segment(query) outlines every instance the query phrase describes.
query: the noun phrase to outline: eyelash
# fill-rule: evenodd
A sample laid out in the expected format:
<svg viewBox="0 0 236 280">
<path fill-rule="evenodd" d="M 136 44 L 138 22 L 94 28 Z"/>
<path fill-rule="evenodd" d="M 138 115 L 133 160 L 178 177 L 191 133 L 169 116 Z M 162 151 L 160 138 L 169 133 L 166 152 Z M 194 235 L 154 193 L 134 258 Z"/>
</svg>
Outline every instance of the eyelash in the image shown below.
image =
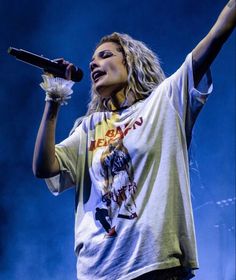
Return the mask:
<svg viewBox="0 0 236 280">
<path fill-rule="evenodd" d="M 107 52 L 103 53 L 100 53 L 100 56 L 99 54 L 100 58 L 105 59 L 110 57 L 113 56 L 113 53 Z M 93 61 L 89 64 L 92 65 Z M 91 69 L 91 66 L 90 67 Z"/>
<path fill-rule="evenodd" d="M 101 53 L 101 58 L 107 58 L 112 56 L 114 54 L 110 53 L 103 53 L 102 55 Z"/>
</svg>

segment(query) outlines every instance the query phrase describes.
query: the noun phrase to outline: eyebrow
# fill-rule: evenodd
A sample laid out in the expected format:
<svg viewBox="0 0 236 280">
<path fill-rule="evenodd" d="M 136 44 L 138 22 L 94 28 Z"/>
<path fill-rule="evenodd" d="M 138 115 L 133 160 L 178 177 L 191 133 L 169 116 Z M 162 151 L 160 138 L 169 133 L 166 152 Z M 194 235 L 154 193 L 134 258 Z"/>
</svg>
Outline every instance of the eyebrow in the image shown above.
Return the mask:
<svg viewBox="0 0 236 280">
<path fill-rule="evenodd" d="M 110 52 L 114 54 L 113 51 L 109 50 L 110 49 L 107 49 L 103 50 L 97 53 L 99 54 L 96 55 L 100 55 L 106 52 Z M 91 62 L 96 58 L 92 57 Z"/>
</svg>

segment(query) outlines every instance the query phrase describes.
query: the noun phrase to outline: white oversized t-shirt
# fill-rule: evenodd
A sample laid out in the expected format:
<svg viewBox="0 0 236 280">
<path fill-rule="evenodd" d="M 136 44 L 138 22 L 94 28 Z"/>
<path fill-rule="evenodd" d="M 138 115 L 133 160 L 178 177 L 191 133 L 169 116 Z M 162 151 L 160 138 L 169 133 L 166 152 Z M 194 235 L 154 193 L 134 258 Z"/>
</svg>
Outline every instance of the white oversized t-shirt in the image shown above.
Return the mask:
<svg viewBox="0 0 236 280">
<path fill-rule="evenodd" d="M 56 146 L 56 155 L 60 164 L 61 174 L 46 181 L 52 193 L 57 194 L 70 187 L 76 187 L 75 249 L 77 256 L 77 276 L 79 280 L 128 280 L 153 270 L 164 269 L 181 265 L 189 269 L 194 269 L 198 266 L 192 210 L 190 195 L 188 150 L 193 124 L 212 87 L 210 72 L 205 75 L 199 85 L 198 89 L 194 88 L 192 65 L 192 54 L 189 54 L 181 67 L 171 76 L 164 81 L 145 99 L 134 104 L 130 107 L 116 112 L 99 112 L 86 117 L 71 136 Z"/>
</svg>

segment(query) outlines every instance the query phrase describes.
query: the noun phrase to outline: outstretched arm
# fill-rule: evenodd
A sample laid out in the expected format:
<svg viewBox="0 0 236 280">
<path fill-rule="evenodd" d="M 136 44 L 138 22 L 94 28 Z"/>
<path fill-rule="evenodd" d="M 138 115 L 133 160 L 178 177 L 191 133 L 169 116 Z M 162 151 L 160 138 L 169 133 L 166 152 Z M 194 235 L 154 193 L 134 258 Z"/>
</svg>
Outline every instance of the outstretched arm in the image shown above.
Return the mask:
<svg viewBox="0 0 236 280">
<path fill-rule="evenodd" d="M 193 68 L 194 84 L 196 88 L 201 79 L 212 63 L 219 52 L 221 48 L 230 35 L 234 29 L 236 25 L 236 0 L 230 0 L 224 8 L 213 27 L 204 39 L 197 45 L 193 51 Z"/>
</svg>

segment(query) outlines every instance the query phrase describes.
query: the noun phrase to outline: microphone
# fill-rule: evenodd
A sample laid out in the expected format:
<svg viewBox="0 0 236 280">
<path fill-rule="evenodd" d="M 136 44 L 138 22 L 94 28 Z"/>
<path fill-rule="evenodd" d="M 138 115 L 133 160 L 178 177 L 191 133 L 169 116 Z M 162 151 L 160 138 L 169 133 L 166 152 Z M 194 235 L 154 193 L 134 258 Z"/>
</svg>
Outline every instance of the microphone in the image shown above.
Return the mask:
<svg viewBox="0 0 236 280">
<path fill-rule="evenodd" d="M 61 64 L 57 62 L 44 57 L 42 55 L 40 56 L 22 49 L 18 49 L 11 47 L 8 48 L 8 53 L 11 55 L 15 56 L 17 60 L 20 60 L 33 66 L 35 66 L 44 70 L 44 71 L 52 74 L 56 77 L 60 77 L 66 79 L 65 74 L 67 65 Z M 83 74 L 82 70 L 78 68 L 73 65 L 71 69 L 71 80 L 78 82 L 82 80 Z"/>
</svg>

